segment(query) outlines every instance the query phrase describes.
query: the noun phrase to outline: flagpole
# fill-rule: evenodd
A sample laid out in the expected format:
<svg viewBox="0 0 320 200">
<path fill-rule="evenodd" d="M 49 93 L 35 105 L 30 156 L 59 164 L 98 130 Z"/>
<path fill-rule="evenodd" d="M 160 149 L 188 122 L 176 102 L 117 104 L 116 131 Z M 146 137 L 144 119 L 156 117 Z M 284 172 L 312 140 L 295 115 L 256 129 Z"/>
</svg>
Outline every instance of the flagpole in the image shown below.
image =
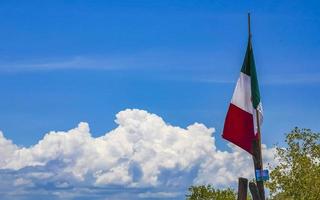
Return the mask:
<svg viewBox="0 0 320 200">
<path fill-rule="evenodd" d="M 258 138 L 257 140 L 258 144 L 254 145 L 253 146 L 255 152 L 256 152 L 253 156 L 255 172 L 257 170 L 263 170 L 262 152 L 261 145 L 261 135 L 259 119 L 259 112 L 256 108 L 256 116 L 257 124 Z M 256 180 L 257 186 L 260 196 L 261 200 L 265 200 L 265 195 L 264 184 L 263 180 Z"/>
<path fill-rule="evenodd" d="M 250 13 L 248 13 L 248 29 L 249 39 L 251 39 L 251 24 L 250 17 Z"/>
<path fill-rule="evenodd" d="M 260 125 L 259 112 L 257 108 L 256 111 L 255 116 L 256 114 L 257 132 L 258 136 L 257 141 L 253 141 L 252 145 L 253 151 L 254 173 L 255 175 L 257 169 L 258 170 L 263 170 L 262 152 L 261 147 L 261 134 Z M 260 196 L 261 200 L 265 200 L 265 196 L 264 185 L 263 180 L 256 180 L 257 186 Z M 248 26 L 249 42 L 251 42 L 251 36 L 252 38 L 251 30 L 251 26 L 250 13 L 248 13 Z"/>
</svg>

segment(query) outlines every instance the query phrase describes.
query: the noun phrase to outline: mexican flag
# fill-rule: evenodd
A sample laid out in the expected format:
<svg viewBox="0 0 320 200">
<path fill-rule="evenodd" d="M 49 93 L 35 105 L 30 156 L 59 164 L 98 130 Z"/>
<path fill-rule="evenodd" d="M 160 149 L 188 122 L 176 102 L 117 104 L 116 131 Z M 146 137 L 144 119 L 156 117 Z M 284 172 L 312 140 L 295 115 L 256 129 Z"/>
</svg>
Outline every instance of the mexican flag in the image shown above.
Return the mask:
<svg viewBox="0 0 320 200">
<path fill-rule="evenodd" d="M 249 37 L 248 45 L 247 48 L 243 64 L 241 69 L 240 76 L 237 82 L 229 108 L 227 114 L 225 121 L 222 137 L 240 147 L 248 152 L 252 154 L 252 141 L 259 138 L 258 129 L 257 116 L 259 120 L 259 124 L 261 124 L 263 117 L 262 106 L 261 102 L 256 71 L 253 52 L 251 41 L 251 37 Z"/>
</svg>

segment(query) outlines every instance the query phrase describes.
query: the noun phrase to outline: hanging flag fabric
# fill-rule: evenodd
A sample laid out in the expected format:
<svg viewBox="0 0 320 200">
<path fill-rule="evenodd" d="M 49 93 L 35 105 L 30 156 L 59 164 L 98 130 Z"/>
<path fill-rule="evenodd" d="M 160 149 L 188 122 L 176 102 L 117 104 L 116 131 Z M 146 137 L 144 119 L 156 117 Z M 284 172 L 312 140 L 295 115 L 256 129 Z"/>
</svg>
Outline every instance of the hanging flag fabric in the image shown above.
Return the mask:
<svg viewBox="0 0 320 200">
<path fill-rule="evenodd" d="M 237 82 L 229 108 L 227 114 L 225 121 L 222 137 L 240 147 L 248 152 L 252 154 L 252 141 L 259 138 L 257 123 L 257 113 L 259 116 L 259 124 L 261 124 L 263 118 L 262 105 L 260 99 L 260 95 L 256 71 L 253 52 L 251 41 L 251 37 L 249 37 L 248 45 L 247 48 L 243 64 L 241 69 L 240 76 Z"/>
</svg>

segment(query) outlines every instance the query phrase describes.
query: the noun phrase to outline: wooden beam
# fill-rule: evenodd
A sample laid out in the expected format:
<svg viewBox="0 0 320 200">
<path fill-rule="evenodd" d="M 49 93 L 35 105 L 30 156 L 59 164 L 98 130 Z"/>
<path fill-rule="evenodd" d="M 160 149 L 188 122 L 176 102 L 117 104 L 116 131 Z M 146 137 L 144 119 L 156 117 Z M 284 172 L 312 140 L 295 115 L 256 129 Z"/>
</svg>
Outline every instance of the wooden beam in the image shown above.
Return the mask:
<svg viewBox="0 0 320 200">
<path fill-rule="evenodd" d="M 250 182 L 249 185 L 249 187 L 252 197 L 253 200 L 261 200 L 257 186 L 254 182 Z"/>
<path fill-rule="evenodd" d="M 247 200 L 247 193 L 248 183 L 248 179 L 240 177 L 239 179 L 238 186 L 238 196 L 237 200 Z"/>
</svg>

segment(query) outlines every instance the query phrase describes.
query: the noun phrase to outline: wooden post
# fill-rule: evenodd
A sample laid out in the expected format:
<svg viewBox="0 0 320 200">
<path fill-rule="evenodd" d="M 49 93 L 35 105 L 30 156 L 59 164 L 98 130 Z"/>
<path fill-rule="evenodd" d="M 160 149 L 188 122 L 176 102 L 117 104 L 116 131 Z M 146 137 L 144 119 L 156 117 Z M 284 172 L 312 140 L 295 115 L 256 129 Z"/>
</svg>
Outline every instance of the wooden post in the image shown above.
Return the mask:
<svg viewBox="0 0 320 200">
<path fill-rule="evenodd" d="M 253 200 L 261 200 L 258 189 L 255 183 L 254 182 L 250 182 L 249 185 L 249 187 L 252 197 Z"/>
<path fill-rule="evenodd" d="M 240 177 L 239 179 L 238 186 L 238 196 L 237 200 L 247 200 L 247 192 L 248 184 L 248 180 L 245 178 Z"/>
</svg>

